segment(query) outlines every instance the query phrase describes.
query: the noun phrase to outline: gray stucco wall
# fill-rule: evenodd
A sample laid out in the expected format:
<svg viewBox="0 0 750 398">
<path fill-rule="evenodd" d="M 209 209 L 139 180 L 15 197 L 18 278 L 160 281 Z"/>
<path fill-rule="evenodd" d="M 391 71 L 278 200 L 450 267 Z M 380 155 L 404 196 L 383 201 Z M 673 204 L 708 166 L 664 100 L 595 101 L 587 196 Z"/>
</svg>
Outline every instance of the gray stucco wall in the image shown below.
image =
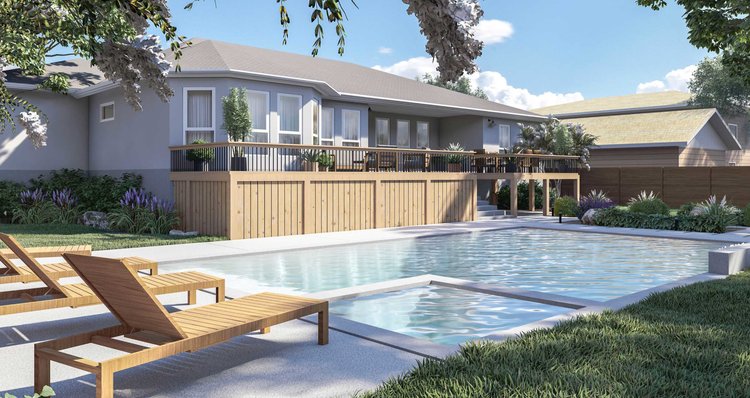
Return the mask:
<svg viewBox="0 0 750 398">
<path fill-rule="evenodd" d="M 9 128 L 0 135 L 0 179 L 24 182 L 30 178 L 38 176 L 60 168 L 83 169 L 88 169 L 88 99 L 76 99 L 71 96 L 39 91 L 22 93 L 20 96 L 38 107 L 48 117 L 48 135 L 47 146 L 36 150 L 27 137 L 26 133 L 16 121 L 16 129 Z"/>
<path fill-rule="evenodd" d="M 723 140 L 719 137 L 717 133 L 710 123 L 706 123 L 703 127 L 686 146 L 686 147 L 707 149 L 726 150 L 726 145 Z"/>
<path fill-rule="evenodd" d="M 510 140 L 512 145 L 518 141 L 520 134 L 519 122 L 511 120 L 476 116 L 461 116 L 440 119 L 440 138 L 441 148 L 458 141 L 466 150 L 484 149 L 484 132 L 492 132 L 496 133 L 499 125 L 508 125 L 510 128 Z M 494 127 L 489 127 L 489 120 L 494 121 Z"/>
<path fill-rule="evenodd" d="M 440 126 L 439 119 L 435 118 L 391 113 L 375 112 L 370 112 L 369 123 L 369 129 L 372 133 L 369 140 L 368 145 L 374 147 L 378 145 L 377 138 L 376 123 L 376 119 L 383 118 L 389 120 L 390 139 L 390 145 L 396 145 L 397 141 L 397 123 L 400 119 L 409 121 L 410 129 L 410 148 L 417 148 L 417 122 L 428 122 L 430 135 L 429 138 L 429 148 L 436 149 L 442 148 L 440 144 Z"/>
</svg>

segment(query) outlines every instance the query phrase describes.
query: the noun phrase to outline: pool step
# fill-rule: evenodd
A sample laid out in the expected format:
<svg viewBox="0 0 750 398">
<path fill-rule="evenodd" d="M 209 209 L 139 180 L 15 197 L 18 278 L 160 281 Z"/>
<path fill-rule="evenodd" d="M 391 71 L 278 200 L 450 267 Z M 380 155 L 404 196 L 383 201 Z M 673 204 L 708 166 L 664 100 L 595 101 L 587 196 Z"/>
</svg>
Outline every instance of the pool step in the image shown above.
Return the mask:
<svg viewBox="0 0 750 398">
<path fill-rule="evenodd" d="M 489 217 L 494 217 L 505 216 L 509 215 L 509 211 L 505 210 L 497 210 L 496 208 L 492 210 L 488 210 L 478 211 L 477 214 L 480 219 L 485 219 Z"/>
<path fill-rule="evenodd" d="M 488 211 L 497 210 L 497 206 L 495 205 L 478 205 L 477 210 L 480 211 Z"/>
<path fill-rule="evenodd" d="M 489 201 L 485 200 L 477 200 L 477 204 L 478 206 L 482 206 L 489 205 Z"/>
</svg>

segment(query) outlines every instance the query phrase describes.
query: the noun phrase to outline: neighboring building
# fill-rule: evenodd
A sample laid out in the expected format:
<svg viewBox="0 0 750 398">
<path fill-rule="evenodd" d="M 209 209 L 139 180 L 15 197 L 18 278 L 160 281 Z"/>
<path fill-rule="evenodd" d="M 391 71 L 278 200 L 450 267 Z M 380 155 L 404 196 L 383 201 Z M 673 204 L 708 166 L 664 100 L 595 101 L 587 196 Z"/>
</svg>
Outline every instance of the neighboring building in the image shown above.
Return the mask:
<svg viewBox="0 0 750 398">
<path fill-rule="evenodd" d="M 750 148 L 750 140 L 746 118 L 726 120 L 714 108 L 696 108 L 688 105 L 690 93 L 670 91 L 665 92 L 593 99 L 537 109 L 533 112 L 545 115 L 551 115 L 565 122 L 582 124 L 588 132 L 598 137 L 597 146 L 592 152 L 591 161 L 592 167 L 698 166 L 750 165 L 750 155 L 745 156 L 744 148 Z"/>
<path fill-rule="evenodd" d="M 170 73 L 169 83 L 175 94 L 170 103 L 162 103 L 152 91 L 143 90 L 143 111 L 136 112 L 126 103 L 118 85 L 103 78 L 102 73 L 78 58 L 49 65 L 48 72 L 67 73 L 73 79 L 69 95 L 55 94 L 35 89 L 39 80 L 8 71 L 8 87 L 40 107 L 49 119 L 48 146 L 35 151 L 22 131 L 4 131 L 0 159 L 0 179 L 24 180 L 58 168 L 80 168 L 95 174 L 114 174 L 135 172 L 143 175 L 146 188 L 162 195 L 171 195 L 169 146 L 186 144 L 198 139 L 218 142 L 227 141 L 227 134 L 222 128 L 221 100 L 234 86 L 247 88 L 253 118 L 253 141 L 277 143 L 313 144 L 344 146 L 367 146 L 390 145 L 407 148 L 443 148 L 453 142 L 460 142 L 467 150 L 484 149 L 497 152 L 501 147 L 508 148 L 517 140 L 520 122 L 538 122 L 546 119 L 533 113 L 350 63 L 209 40 L 193 39 L 193 45 L 184 49 L 179 72 Z"/>
</svg>

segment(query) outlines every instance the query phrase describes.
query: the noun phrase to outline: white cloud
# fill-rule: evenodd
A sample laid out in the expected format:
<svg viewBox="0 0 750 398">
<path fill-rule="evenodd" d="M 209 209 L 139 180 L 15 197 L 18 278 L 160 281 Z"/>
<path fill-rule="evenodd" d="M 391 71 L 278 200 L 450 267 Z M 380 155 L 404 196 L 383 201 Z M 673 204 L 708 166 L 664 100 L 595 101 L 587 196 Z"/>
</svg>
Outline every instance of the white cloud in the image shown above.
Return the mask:
<svg viewBox="0 0 750 398">
<path fill-rule="evenodd" d="M 386 47 L 381 47 L 378 49 L 378 53 L 381 54 L 385 55 L 392 54 L 393 50 L 392 48 Z"/>
<path fill-rule="evenodd" d="M 696 65 L 689 65 L 689 66 L 671 71 L 666 74 L 663 80 L 657 80 L 641 83 L 637 85 L 636 93 L 648 93 L 666 91 L 683 91 L 687 92 L 689 90 L 688 85 L 697 67 Z"/>
<path fill-rule="evenodd" d="M 487 45 L 500 43 L 511 37 L 514 32 L 512 24 L 505 21 L 494 19 L 482 19 L 474 29 L 474 34 L 475 38 L 483 42 Z"/>
<path fill-rule="evenodd" d="M 512 86 L 501 73 L 494 71 L 485 71 L 483 72 L 476 72 L 468 76 L 473 86 L 481 89 L 486 93 L 490 100 L 523 109 L 532 109 L 570 102 L 584 100 L 583 96 L 580 92 L 566 93 L 545 92 L 540 94 L 533 94 L 529 90 Z M 409 78 L 413 78 L 424 75 L 425 73 L 436 74 L 436 66 L 429 57 L 416 57 L 388 66 L 377 65 L 372 68 Z"/>
</svg>

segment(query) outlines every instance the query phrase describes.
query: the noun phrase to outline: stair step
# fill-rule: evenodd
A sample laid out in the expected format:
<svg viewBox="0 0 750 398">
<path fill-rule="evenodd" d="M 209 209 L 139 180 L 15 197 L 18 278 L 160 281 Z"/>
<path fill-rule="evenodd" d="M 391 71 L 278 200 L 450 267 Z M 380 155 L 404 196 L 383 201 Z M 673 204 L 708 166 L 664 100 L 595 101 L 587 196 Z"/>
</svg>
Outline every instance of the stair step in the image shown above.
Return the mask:
<svg viewBox="0 0 750 398">
<path fill-rule="evenodd" d="M 496 209 L 494 210 L 478 211 L 477 214 L 480 217 L 505 216 L 509 212 L 505 210 L 498 210 Z"/>
<path fill-rule="evenodd" d="M 489 205 L 489 201 L 485 200 L 478 200 L 477 203 L 479 206 L 488 205 Z"/>
<path fill-rule="evenodd" d="M 493 205 L 478 205 L 477 208 L 478 211 L 484 211 L 497 210 L 497 206 Z"/>
</svg>

